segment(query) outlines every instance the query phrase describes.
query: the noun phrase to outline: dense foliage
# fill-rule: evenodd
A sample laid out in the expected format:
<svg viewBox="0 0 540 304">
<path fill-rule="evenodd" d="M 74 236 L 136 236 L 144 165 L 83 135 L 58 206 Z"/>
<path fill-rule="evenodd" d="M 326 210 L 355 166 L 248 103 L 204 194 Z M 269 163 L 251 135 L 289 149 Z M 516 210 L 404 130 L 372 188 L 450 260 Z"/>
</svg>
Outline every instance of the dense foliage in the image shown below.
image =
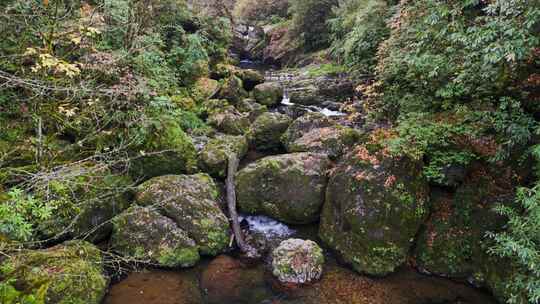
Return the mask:
<svg viewBox="0 0 540 304">
<path fill-rule="evenodd" d="M 89 176 L 106 168 L 107 175 L 118 176 L 135 170 L 139 160 L 147 154 L 169 149 L 181 150 L 186 156 L 178 165 L 187 171 L 194 161 L 186 158 L 193 148 L 190 138 L 184 132 L 204 132 L 206 125 L 198 115 L 202 110 L 201 100 L 195 92 L 195 81 L 202 77 L 207 77 L 212 69 L 227 58 L 227 50 L 232 37 L 228 18 L 213 18 L 194 14 L 183 0 L 154 1 L 106 0 L 89 2 L 54 0 L 46 1 L 14 0 L 1 3 L 0 28 L 4 34 L 0 46 L 0 76 L 2 84 L 0 95 L 0 192 L 5 191 L 7 198 L 0 197 L 0 236 L 20 241 L 31 241 L 35 235 L 35 224 L 47 220 L 53 210 L 54 198 L 50 195 L 52 184 L 62 170 L 82 160 L 91 161 L 93 170 L 76 173 Z M 85 210 L 80 206 L 87 203 L 72 189 L 65 194 L 78 204 L 76 210 Z M 38 182 L 45 185 L 47 195 L 35 197 Z M 103 194 L 125 191 L 111 184 Z M 173 135 L 175 140 L 164 140 Z"/>
</svg>

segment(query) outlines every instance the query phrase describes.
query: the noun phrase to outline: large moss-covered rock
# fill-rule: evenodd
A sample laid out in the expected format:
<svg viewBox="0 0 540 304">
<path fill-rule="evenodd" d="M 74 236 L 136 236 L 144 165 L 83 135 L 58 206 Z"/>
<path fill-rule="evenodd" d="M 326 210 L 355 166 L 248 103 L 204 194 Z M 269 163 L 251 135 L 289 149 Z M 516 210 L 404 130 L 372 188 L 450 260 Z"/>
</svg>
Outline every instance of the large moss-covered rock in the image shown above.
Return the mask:
<svg viewBox="0 0 540 304">
<path fill-rule="evenodd" d="M 383 147 L 372 147 L 371 151 L 361 144 L 346 156 L 331 174 L 326 193 L 326 200 L 322 214 L 319 234 L 323 241 L 333 249 L 358 272 L 379 276 L 388 274 L 404 263 L 420 226 L 428 214 L 428 185 L 421 173 L 422 164 L 402 156 L 392 156 Z"/>
<path fill-rule="evenodd" d="M 157 208 L 165 215 L 174 220 L 179 227 L 188 233 L 189 237 L 193 239 L 199 247 L 201 255 L 216 255 L 227 248 L 229 240 L 229 226 L 228 219 L 220 209 L 217 201 L 219 196 L 218 188 L 211 177 L 205 174 L 197 174 L 195 175 L 168 175 L 154 178 L 140 185 L 136 198 L 137 203 L 143 206 L 153 206 Z"/>
<path fill-rule="evenodd" d="M 295 224 L 303 224 L 318 221 L 319 213 L 324 200 L 324 192 L 327 182 L 326 173 L 330 165 L 328 158 L 324 155 L 311 153 L 294 153 L 267 157 L 249 165 L 238 172 L 236 179 L 238 206 L 244 212 L 254 214 L 264 214 L 285 222 Z"/>
<path fill-rule="evenodd" d="M 490 231 L 500 231 L 504 226 L 507 220 L 492 210 L 497 204 L 506 204 L 513 201 L 513 195 L 515 188 L 519 183 L 519 174 L 514 170 L 518 167 L 501 167 L 495 168 L 477 163 L 472 166 L 470 173 L 463 184 L 454 191 L 435 189 L 432 194 L 432 212 L 422 232 L 418 237 L 415 255 L 418 268 L 426 272 L 453 278 L 474 281 L 486 259 L 485 254 L 487 247 L 486 233 Z"/>
<path fill-rule="evenodd" d="M 150 208 L 134 206 L 115 218 L 113 222 L 114 226 L 111 242 L 112 249 L 122 255 L 140 262 L 148 262 L 162 266 L 169 267 L 184 267 L 193 266 L 200 258 L 197 245 L 188 235 L 185 231 L 178 227 L 174 221 L 162 215 L 158 212 Z"/>
<path fill-rule="evenodd" d="M 54 208 L 54 215 L 48 220 L 36 223 L 37 229 L 41 238 L 46 239 L 55 238 L 64 239 L 68 237 L 82 238 L 94 242 L 99 242 L 110 234 L 112 227 L 110 220 L 129 206 L 129 191 L 132 181 L 129 177 L 113 173 L 106 165 L 88 162 L 66 167 L 56 172 L 43 182 L 36 184 L 36 198 L 45 201 Z"/>
<path fill-rule="evenodd" d="M 138 154 L 131 162 L 130 170 L 130 174 L 136 178 L 145 178 L 145 179 L 168 174 L 173 174 L 190 173 L 195 171 L 197 162 L 196 157 L 196 150 L 190 137 L 183 131 L 178 122 L 168 117 L 164 116 L 154 122 L 156 124 L 149 133 L 142 146 L 138 147 L 134 152 Z"/>
<path fill-rule="evenodd" d="M 200 167 L 206 172 L 214 176 L 222 178 L 226 177 L 227 173 L 227 167 L 229 156 L 234 153 L 240 159 L 244 157 L 248 150 L 248 143 L 245 136 L 237 136 L 223 135 L 210 140 L 204 147 L 199 156 Z"/>
<path fill-rule="evenodd" d="M 245 134 L 248 130 L 250 126 L 251 122 L 248 113 L 241 113 L 232 106 L 227 106 L 227 107 L 213 111 L 210 115 L 208 119 L 208 123 L 212 126 L 221 131 L 228 134 L 235 135 L 241 135 Z"/>
<path fill-rule="evenodd" d="M 280 83 L 276 82 L 269 82 L 263 83 L 255 86 L 253 92 L 253 96 L 258 103 L 269 106 L 276 105 L 280 103 L 283 97 L 283 88 Z"/>
<path fill-rule="evenodd" d="M 236 76 L 231 76 L 224 80 L 220 90 L 218 94 L 220 98 L 225 99 L 230 102 L 234 104 L 240 101 L 248 96 L 247 92 L 244 89 L 242 80 Z"/>
<path fill-rule="evenodd" d="M 309 240 L 293 239 L 289 239 L 282 242 L 272 253 L 272 272 L 278 279 L 281 283 L 303 284 L 312 282 L 320 279 L 323 271 L 324 259 L 324 255 L 322 250 L 317 243 Z"/>
<path fill-rule="evenodd" d="M 282 134 L 286 131 L 292 121 L 290 117 L 284 114 L 267 112 L 259 116 L 251 126 L 247 135 L 250 146 L 260 151 L 277 150 L 282 149 L 281 138 Z"/>
<path fill-rule="evenodd" d="M 3 261 L 0 266 L 0 278 L 7 282 L 24 295 L 34 295 L 39 299 L 42 295 L 45 304 L 100 304 L 104 296 L 108 283 L 108 279 L 103 273 L 102 255 L 98 248 L 86 242 L 80 241 L 72 241 L 45 250 L 25 251 L 18 253 Z"/>
</svg>

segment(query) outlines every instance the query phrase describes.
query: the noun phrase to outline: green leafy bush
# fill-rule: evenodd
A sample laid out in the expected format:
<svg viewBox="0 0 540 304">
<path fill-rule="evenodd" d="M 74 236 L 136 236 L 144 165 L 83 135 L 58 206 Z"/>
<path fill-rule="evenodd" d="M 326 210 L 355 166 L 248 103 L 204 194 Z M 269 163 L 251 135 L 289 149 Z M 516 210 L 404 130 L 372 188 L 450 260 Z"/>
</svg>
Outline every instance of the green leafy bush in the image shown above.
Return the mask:
<svg viewBox="0 0 540 304">
<path fill-rule="evenodd" d="M 490 253 L 499 257 L 511 259 L 514 264 L 518 267 L 517 272 L 512 278 L 508 278 L 505 282 L 508 296 L 508 303 L 513 304 L 538 303 L 540 300 L 540 269 L 538 266 L 540 263 L 540 184 L 532 188 L 522 188 L 518 190 L 516 200 L 520 207 L 520 209 L 504 206 L 497 207 L 496 211 L 500 214 L 505 216 L 509 219 L 506 231 L 494 234 L 494 233 L 487 234 L 494 240 L 495 245 L 489 249 Z"/>
<path fill-rule="evenodd" d="M 390 30 L 387 26 L 387 20 L 393 11 L 386 0 L 345 0 L 340 6 L 335 9 L 335 17 L 328 21 L 331 29 L 331 36 L 332 44 L 331 49 L 333 57 L 340 62 L 350 67 L 363 72 L 372 72 L 376 64 L 376 52 L 380 43 L 389 36 Z"/>
<path fill-rule="evenodd" d="M 35 233 L 35 223 L 48 220 L 52 217 L 54 211 L 54 207 L 31 195 L 25 193 L 21 190 L 13 187 L 7 194 L 8 197 L 6 202 L 0 202 L 0 236 L 4 235 L 9 239 L 24 242 L 31 240 Z"/>
<path fill-rule="evenodd" d="M 303 46 L 306 51 L 313 51 L 325 48 L 329 46 L 330 39 L 329 35 L 330 33 L 328 28 L 326 22 L 332 15 L 332 8 L 338 4 L 338 0 L 299 0 L 290 2 L 290 13 L 292 17 L 293 30 L 298 37 L 300 35 Z"/>
</svg>

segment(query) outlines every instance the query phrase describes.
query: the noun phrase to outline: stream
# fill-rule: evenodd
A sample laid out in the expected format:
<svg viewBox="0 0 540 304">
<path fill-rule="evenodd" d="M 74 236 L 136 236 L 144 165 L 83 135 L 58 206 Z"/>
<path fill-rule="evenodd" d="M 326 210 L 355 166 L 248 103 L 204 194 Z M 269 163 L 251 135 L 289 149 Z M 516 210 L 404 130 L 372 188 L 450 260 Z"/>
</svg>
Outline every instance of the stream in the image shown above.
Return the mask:
<svg viewBox="0 0 540 304">
<path fill-rule="evenodd" d="M 384 278 L 376 278 L 360 275 L 340 264 L 334 256 L 327 250 L 325 267 L 323 276 L 319 282 L 299 287 L 283 287 L 273 277 L 266 263 L 262 262 L 247 262 L 238 257 L 236 252 L 214 258 L 206 258 L 193 268 L 169 270 L 151 268 L 129 274 L 126 278 L 112 285 L 103 304 L 314 304 L 318 303 L 325 304 L 488 304 L 496 302 L 490 295 L 465 284 L 445 279 L 420 274 L 410 267 L 404 267 L 395 273 Z M 263 234 L 267 242 L 276 243 L 289 237 L 317 240 L 317 225 L 291 227 L 264 216 L 241 216 L 239 217 L 250 234 Z"/>
<path fill-rule="evenodd" d="M 317 304 L 488 304 L 496 302 L 488 293 L 466 284 L 419 273 L 410 266 L 405 266 L 396 272 L 384 278 L 375 278 L 358 274 L 339 262 L 339 260 L 326 248 L 324 272 L 321 280 L 315 283 L 298 287 L 285 287 L 276 281 L 266 261 L 244 261 L 235 251 L 213 258 L 206 257 L 194 267 L 170 270 L 151 268 L 132 273 L 112 284 L 103 304 Z M 240 215 L 241 226 L 248 238 L 253 238 L 268 251 L 277 246 L 280 241 L 290 238 L 310 239 L 322 245 L 317 235 L 318 225 L 296 226 L 289 226 L 264 216 Z M 318 105 L 302 105 L 291 102 L 289 95 L 291 91 L 289 84 L 299 77 L 286 72 L 276 72 L 263 65 L 248 60 L 244 60 L 239 63 L 241 68 L 255 69 L 264 73 L 267 81 L 279 81 L 285 89 L 282 103 L 271 109 L 295 118 L 309 112 L 319 112 L 326 116 L 338 119 L 346 115 L 337 108 Z M 252 152 L 242 160 L 242 166 L 263 156 Z"/>
</svg>

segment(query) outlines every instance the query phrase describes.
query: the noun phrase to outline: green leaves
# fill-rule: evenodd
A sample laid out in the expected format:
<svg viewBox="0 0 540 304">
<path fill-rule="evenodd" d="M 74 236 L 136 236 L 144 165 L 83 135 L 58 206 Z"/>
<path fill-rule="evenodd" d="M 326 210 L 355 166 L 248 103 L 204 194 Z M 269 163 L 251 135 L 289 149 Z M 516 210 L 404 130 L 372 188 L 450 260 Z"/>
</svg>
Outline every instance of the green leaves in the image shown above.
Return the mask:
<svg viewBox="0 0 540 304">
<path fill-rule="evenodd" d="M 510 297 L 507 303 L 514 304 L 539 303 L 540 299 L 540 266 L 540 232 L 540 184 L 538 184 L 532 188 L 520 188 L 517 192 L 516 197 L 516 201 L 519 205 L 519 209 L 503 206 L 497 206 L 496 211 L 500 214 L 505 216 L 509 219 L 506 231 L 497 233 L 488 233 L 488 235 L 496 244 L 489 249 L 489 253 L 504 258 L 510 259 L 519 267 L 516 276 L 506 281 Z"/>
<path fill-rule="evenodd" d="M 33 223 L 35 223 L 47 220 L 51 217 L 55 208 L 51 205 L 39 200 L 32 196 L 25 193 L 21 190 L 17 188 L 12 188 L 8 193 L 8 200 L 5 202 L 0 202 L 0 235 L 4 235 L 13 240 L 25 242 L 32 239 L 34 232 L 34 228 Z"/>
</svg>

